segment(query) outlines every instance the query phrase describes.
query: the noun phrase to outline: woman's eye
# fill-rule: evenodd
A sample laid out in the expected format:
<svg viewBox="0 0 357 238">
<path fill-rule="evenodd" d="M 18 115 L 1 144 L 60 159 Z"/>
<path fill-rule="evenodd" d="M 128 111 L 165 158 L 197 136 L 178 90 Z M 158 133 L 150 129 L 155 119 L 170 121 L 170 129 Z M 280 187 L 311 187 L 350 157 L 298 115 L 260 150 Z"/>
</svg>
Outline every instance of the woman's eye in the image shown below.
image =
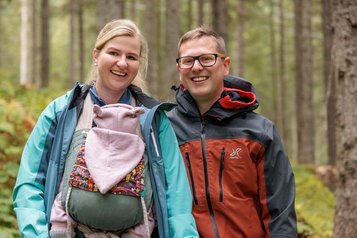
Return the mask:
<svg viewBox="0 0 357 238">
<path fill-rule="evenodd" d="M 108 53 L 113 56 L 118 56 L 120 54 L 116 53 L 118 52 L 112 51 Z"/>
<path fill-rule="evenodd" d="M 129 56 L 131 55 L 127 56 L 127 59 L 132 60 L 137 60 L 138 58 L 134 56 Z"/>
</svg>

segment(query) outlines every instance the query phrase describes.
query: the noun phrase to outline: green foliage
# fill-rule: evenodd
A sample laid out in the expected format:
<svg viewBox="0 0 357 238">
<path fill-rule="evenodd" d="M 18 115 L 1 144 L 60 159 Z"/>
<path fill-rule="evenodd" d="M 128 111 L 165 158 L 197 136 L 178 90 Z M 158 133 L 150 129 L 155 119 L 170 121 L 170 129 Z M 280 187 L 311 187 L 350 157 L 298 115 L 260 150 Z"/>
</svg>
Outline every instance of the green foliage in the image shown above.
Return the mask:
<svg viewBox="0 0 357 238">
<path fill-rule="evenodd" d="M 11 81 L 5 80 L 0 74 L 0 83 L 2 86 L 0 89 L 0 237 L 19 237 L 15 215 L 13 210 L 11 194 L 14 186 L 18 170 L 22 151 L 28 137 L 35 124 L 37 118 L 46 105 L 54 98 L 63 92 L 51 88 L 43 90 L 29 90 L 16 84 Z"/>
<path fill-rule="evenodd" d="M 294 166 L 294 169 L 296 181 L 296 206 L 298 221 L 298 231 L 301 236 L 299 237 L 327 238 L 332 237 L 334 213 L 335 209 L 335 199 L 332 192 L 323 184 L 319 178 L 314 175 L 312 166 Z"/>
</svg>

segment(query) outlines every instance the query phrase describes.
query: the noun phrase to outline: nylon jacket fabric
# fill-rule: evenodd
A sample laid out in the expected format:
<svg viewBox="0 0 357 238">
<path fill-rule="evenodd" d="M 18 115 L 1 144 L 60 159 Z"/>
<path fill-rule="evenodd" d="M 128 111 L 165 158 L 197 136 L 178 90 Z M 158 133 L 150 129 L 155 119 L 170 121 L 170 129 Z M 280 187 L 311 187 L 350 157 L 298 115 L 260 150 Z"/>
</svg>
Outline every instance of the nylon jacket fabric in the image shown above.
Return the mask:
<svg viewBox="0 0 357 238">
<path fill-rule="evenodd" d="M 209 238 L 227 237 L 242 238 L 289 238 L 297 237 L 295 207 L 294 209 L 295 189 L 294 174 L 274 124 L 266 118 L 252 111 L 258 107 L 258 100 L 253 86 L 248 82 L 242 79 L 229 76 L 225 78 L 225 91 L 222 96 L 204 115 L 200 115 L 194 100 L 188 92 L 178 88 L 176 96 L 177 106 L 168 113 L 169 118 L 172 124 L 179 142 L 181 152 L 184 158 L 187 172 L 190 181 L 192 194 L 194 202 L 193 211 L 200 237 Z"/>
<path fill-rule="evenodd" d="M 82 109 L 84 99 L 89 90 L 89 86 L 76 84 L 72 90 L 51 102 L 41 114 L 25 146 L 23 153 L 16 183 L 13 192 L 13 203 L 21 236 L 26 238 L 35 237 L 49 237 L 49 220 L 52 206 L 61 181 L 64 169 L 66 155 L 75 129 L 78 117 Z M 165 114 L 158 106 L 153 113 L 155 120 L 148 122 L 145 118 L 146 114 L 141 115 L 140 119 L 143 131 L 154 131 L 153 136 L 144 140 L 148 148 L 147 155 L 150 163 L 155 164 L 162 173 L 153 175 L 153 167 L 149 168 L 150 176 L 155 178 L 157 183 L 152 183 L 156 211 L 167 211 L 164 215 L 160 212 L 156 215 L 161 237 L 198 237 L 195 223 L 191 214 L 192 202 L 189 192 L 189 186 L 180 152 L 173 145 L 178 144 L 175 135 Z M 158 102 L 142 93 L 140 89 L 134 86 L 128 87 L 140 106 L 144 107 L 149 113 Z M 153 154 L 152 144 L 155 144 L 158 153 Z M 157 202 L 158 197 L 162 199 L 162 203 Z M 177 191 L 172 189 L 173 182 Z"/>
</svg>

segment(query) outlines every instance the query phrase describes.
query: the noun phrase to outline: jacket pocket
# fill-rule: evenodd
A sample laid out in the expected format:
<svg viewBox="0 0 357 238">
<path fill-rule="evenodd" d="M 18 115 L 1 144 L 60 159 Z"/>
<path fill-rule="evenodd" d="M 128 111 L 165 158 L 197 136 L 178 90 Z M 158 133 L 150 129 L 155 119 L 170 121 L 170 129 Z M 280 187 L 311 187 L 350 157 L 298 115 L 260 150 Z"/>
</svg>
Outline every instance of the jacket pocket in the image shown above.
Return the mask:
<svg viewBox="0 0 357 238">
<path fill-rule="evenodd" d="M 224 166 L 225 153 L 225 149 L 223 146 L 221 153 L 220 167 L 219 174 L 219 201 L 222 202 L 223 202 L 223 188 L 222 181 Z"/>
<path fill-rule="evenodd" d="M 189 171 L 190 181 L 191 179 L 191 185 L 192 193 L 194 201 L 195 204 L 198 205 L 197 195 L 196 194 L 194 180 L 192 169 L 190 161 L 189 154 L 187 151 L 185 154 L 185 158 L 187 162 L 187 166 Z"/>
</svg>

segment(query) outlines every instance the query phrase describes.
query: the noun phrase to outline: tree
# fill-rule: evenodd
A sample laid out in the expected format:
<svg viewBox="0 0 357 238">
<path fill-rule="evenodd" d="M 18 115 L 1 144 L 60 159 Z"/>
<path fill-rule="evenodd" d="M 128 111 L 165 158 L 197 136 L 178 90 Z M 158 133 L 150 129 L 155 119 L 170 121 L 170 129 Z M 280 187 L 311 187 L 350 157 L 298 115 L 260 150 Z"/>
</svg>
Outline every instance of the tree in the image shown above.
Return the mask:
<svg viewBox="0 0 357 238">
<path fill-rule="evenodd" d="M 123 13 L 124 5 L 124 0 L 97 0 L 98 17 L 97 28 L 98 31 L 108 22 L 114 19 L 122 18 L 125 16 L 121 13 Z"/>
<path fill-rule="evenodd" d="M 236 4 L 237 12 L 238 19 L 236 27 L 237 55 L 237 74 L 240 76 L 244 76 L 244 49 L 244 13 L 245 15 L 244 8 L 244 1 L 242 0 L 238 0 Z"/>
<path fill-rule="evenodd" d="M 228 17 L 227 0 L 211 0 L 212 18 L 211 20 L 213 29 L 219 34 L 227 41 L 228 41 Z"/>
<path fill-rule="evenodd" d="M 279 60 L 280 64 L 279 65 L 279 69 L 278 86 L 277 84 L 278 90 L 277 89 L 278 93 L 279 100 L 278 100 L 280 111 L 279 109 L 278 119 L 280 126 L 280 134 L 283 140 L 287 141 L 288 132 L 288 128 L 286 124 L 287 112 L 288 108 L 287 107 L 286 100 L 287 96 L 286 77 L 285 73 L 286 69 L 285 64 L 285 27 L 284 4 L 284 0 L 279 0 L 279 14 L 280 24 L 279 33 L 280 37 Z"/>
<path fill-rule="evenodd" d="M 29 37 L 30 31 L 30 6 L 29 4 L 30 2 L 26 0 L 22 0 L 21 3 L 21 44 L 20 51 L 21 55 L 20 62 L 20 84 L 23 85 L 29 85 L 29 69 L 30 47 L 31 43 L 29 41 L 32 39 Z"/>
<path fill-rule="evenodd" d="M 149 53 L 147 77 L 148 85 L 148 89 L 153 96 L 158 97 L 158 92 L 159 72 L 158 68 L 159 64 L 158 50 L 157 43 L 155 40 L 157 35 L 158 28 L 154 26 L 159 20 L 155 11 L 155 0 L 145 0 L 145 19 L 151 19 L 150 21 L 146 21 L 146 23 L 144 26 L 145 35 L 148 42 L 149 48 Z"/>
<path fill-rule="evenodd" d="M 31 41 L 32 45 L 31 46 L 31 65 L 30 70 L 31 68 L 30 77 L 31 83 L 36 85 L 37 86 L 39 85 L 38 68 L 38 60 L 39 56 L 38 49 L 38 12 L 38 5 L 39 1 L 37 0 L 32 0 L 31 3 L 31 18 L 29 19 L 32 19 L 31 24 L 31 34 L 30 36 L 32 40 Z"/>
<path fill-rule="evenodd" d="M 70 60 L 69 67 L 68 87 L 72 87 L 74 82 L 83 82 L 84 78 L 84 50 L 83 27 L 82 4 L 82 0 L 78 0 L 76 1 L 69 1 L 70 23 L 70 28 L 69 26 L 70 31 L 69 50 L 69 56 Z"/>
<path fill-rule="evenodd" d="M 322 21 L 323 33 L 323 54 L 324 66 L 323 64 L 324 72 L 324 84 L 326 92 L 327 106 L 327 123 L 328 153 L 328 162 L 331 166 L 335 164 L 336 143 L 335 126 L 336 111 L 335 104 L 336 99 L 334 90 L 335 90 L 334 80 L 330 77 L 331 59 L 332 33 L 331 20 L 331 0 L 321 0 L 322 8 L 322 15 L 323 23 Z"/>
<path fill-rule="evenodd" d="M 198 25 L 201 26 L 204 24 L 204 13 L 205 1 L 203 0 L 198 0 Z"/>
<path fill-rule="evenodd" d="M 50 61 L 49 52 L 49 13 L 48 0 L 41 0 L 41 64 L 40 79 L 41 77 L 40 83 L 40 87 L 43 88 L 48 86 L 49 80 L 49 59 Z"/>
<path fill-rule="evenodd" d="M 178 41 L 180 37 L 180 11 L 179 13 L 180 0 L 166 0 L 166 5 L 165 36 L 165 58 L 167 63 L 165 69 L 165 76 L 162 85 L 164 86 L 163 91 L 163 101 L 169 100 L 173 100 L 174 95 L 170 95 L 171 91 L 171 86 L 177 84 L 177 73 L 175 65 L 175 61 L 174 61 L 177 56 L 177 52 L 176 52 Z"/>
<path fill-rule="evenodd" d="M 279 108 L 279 95 L 278 86 L 277 67 L 276 46 L 275 27 L 275 23 L 274 19 L 275 15 L 274 9 L 275 7 L 274 0 L 270 0 L 270 42 L 271 56 L 270 60 L 271 66 L 271 81 L 273 84 L 272 90 L 272 94 L 275 95 L 273 99 L 273 106 L 274 110 L 273 117 L 273 121 L 277 122 L 277 126 L 281 131 L 281 124 L 279 120 L 279 115 L 281 115 L 281 108 Z"/>
<path fill-rule="evenodd" d="M 357 181 L 357 164 L 356 160 L 357 156 L 357 112 L 356 108 L 357 98 L 357 36 L 356 32 L 357 26 L 357 2 L 354 0 L 332 0 L 332 22 L 333 32 L 331 57 L 332 61 L 332 65 L 331 80 L 333 80 L 335 85 L 336 103 L 336 147 L 338 179 L 335 193 L 336 197 L 336 204 L 335 223 L 333 237 L 339 238 L 342 237 L 354 237 L 357 232 L 357 191 L 356 187 Z"/>
<path fill-rule="evenodd" d="M 130 18 L 134 21 L 138 20 L 137 19 L 136 8 L 136 0 L 131 0 L 130 3 Z"/>
<path fill-rule="evenodd" d="M 314 128 L 312 98 L 313 100 L 312 87 L 312 56 L 311 23 L 311 2 L 308 0 L 295 0 L 295 93 L 296 116 L 297 120 L 297 147 L 298 151 L 297 158 L 300 163 L 314 163 Z"/>
</svg>

